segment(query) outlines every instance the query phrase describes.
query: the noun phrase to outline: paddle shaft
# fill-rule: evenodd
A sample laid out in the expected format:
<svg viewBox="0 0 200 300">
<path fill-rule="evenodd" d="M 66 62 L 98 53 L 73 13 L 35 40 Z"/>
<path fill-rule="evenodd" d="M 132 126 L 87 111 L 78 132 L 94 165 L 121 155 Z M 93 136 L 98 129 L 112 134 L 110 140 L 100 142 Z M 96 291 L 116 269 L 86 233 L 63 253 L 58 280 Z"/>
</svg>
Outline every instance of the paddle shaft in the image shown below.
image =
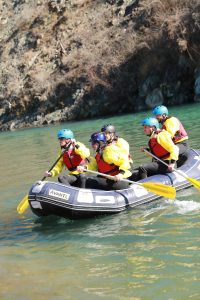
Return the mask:
<svg viewBox="0 0 200 300">
<path fill-rule="evenodd" d="M 144 151 L 145 152 L 151 156 L 165 165 L 168 166 L 168 164 L 164 161 L 159 158 L 147 150 L 145 148 Z M 173 171 L 177 173 L 187 179 L 188 179 L 188 176 L 186 175 L 182 172 L 175 169 Z"/>
<path fill-rule="evenodd" d="M 98 175 L 102 175 L 100 176 L 107 177 L 109 179 L 117 181 L 115 180 L 117 179 L 113 176 L 106 174 L 90 170 L 84 169 L 84 172 L 87 172 L 92 173 Z M 124 181 L 125 182 L 134 184 L 139 185 L 141 186 L 142 184 L 137 182 L 126 179 L 122 178 L 124 179 L 120 179 L 120 181 Z"/>
<path fill-rule="evenodd" d="M 176 191 L 174 187 L 168 186 L 167 186 L 163 184 L 152 182 L 145 182 L 141 183 L 133 181 L 126 179 L 120 179 L 123 181 L 140 186 L 148 190 L 148 191 L 163 197 L 170 198 L 174 199 L 176 196 Z M 99 175 L 112 179 L 116 180 L 117 179 L 113 176 L 106 174 L 98 172 L 85 169 L 85 170 L 83 171 L 88 172 L 98 175 Z"/>
<path fill-rule="evenodd" d="M 50 168 L 48 171 L 48 172 L 52 172 L 51 171 L 55 166 L 64 154 L 64 153 L 68 151 L 71 145 L 71 142 L 67 147 L 61 154 L 58 158 Z M 45 175 L 41 180 L 42 181 L 44 181 L 46 177 Z"/>
</svg>

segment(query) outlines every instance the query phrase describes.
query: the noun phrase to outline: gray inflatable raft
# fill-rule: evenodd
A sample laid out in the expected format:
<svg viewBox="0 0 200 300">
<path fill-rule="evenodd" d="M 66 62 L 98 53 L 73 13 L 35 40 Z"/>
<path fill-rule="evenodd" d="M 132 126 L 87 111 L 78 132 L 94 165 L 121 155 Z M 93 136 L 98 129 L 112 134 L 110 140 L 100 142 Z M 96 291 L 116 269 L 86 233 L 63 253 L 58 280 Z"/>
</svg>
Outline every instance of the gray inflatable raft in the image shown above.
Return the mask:
<svg viewBox="0 0 200 300">
<path fill-rule="evenodd" d="M 43 216 L 54 215 L 72 219 L 86 218 L 106 214 L 112 214 L 121 212 L 128 208 L 133 208 L 139 205 L 154 201 L 162 197 L 149 192 L 142 186 L 140 186 L 132 183 L 128 189 L 107 191 L 91 189 L 85 189 L 64 185 L 57 182 L 47 181 L 37 181 L 31 188 L 28 196 L 29 204 L 33 213 L 39 216 Z M 138 182 L 151 182 L 160 183 L 175 187 L 177 191 L 190 187 L 191 183 L 176 172 L 160 175 L 154 175 Z M 200 178 L 200 150 L 189 149 L 188 154 L 188 158 L 184 164 L 178 169 L 186 173 L 188 177 L 198 179 Z"/>
</svg>

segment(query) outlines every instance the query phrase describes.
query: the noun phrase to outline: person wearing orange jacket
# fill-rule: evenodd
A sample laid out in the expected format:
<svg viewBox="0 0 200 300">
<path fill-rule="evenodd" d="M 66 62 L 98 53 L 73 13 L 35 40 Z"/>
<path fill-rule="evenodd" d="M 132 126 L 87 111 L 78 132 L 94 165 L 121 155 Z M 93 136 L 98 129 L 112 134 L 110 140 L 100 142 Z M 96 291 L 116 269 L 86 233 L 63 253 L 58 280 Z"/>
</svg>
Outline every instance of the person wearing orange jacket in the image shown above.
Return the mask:
<svg viewBox="0 0 200 300">
<path fill-rule="evenodd" d="M 188 135 L 184 127 L 178 118 L 177 118 L 173 116 L 169 116 L 167 107 L 162 105 L 158 106 L 156 106 L 153 110 L 153 114 L 160 124 L 162 124 L 162 129 L 164 129 L 169 132 L 171 136 L 174 143 L 178 146 L 179 150 L 179 160 L 177 161 L 177 165 L 178 167 L 182 165 L 185 161 L 187 158 L 187 151 L 189 147 L 188 139 Z"/>
<path fill-rule="evenodd" d="M 69 170 L 69 174 L 67 175 L 61 175 L 58 177 L 58 181 L 66 185 L 72 185 L 80 187 L 82 186 L 82 176 L 77 169 L 77 166 L 84 165 L 88 163 L 87 159 L 90 157 L 90 150 L 83 144 L 75 140 L 73 132 L 69 129 L 63 129 L 58 131 L 57 137 L 60 144 L 61 152 L 60 150 L 59 157 L 61 153 L 64 150 L 64 154 L 51 171 L 51 172 L 46 171 L 44 175 L 46 177 L 54 177 L 58 175 L 62 171 L 64 166 Z"/>
<path fill-rule="evenodd" d="M 168 166 L 165 165 L 161 162 L 155 159 L 151 162 L 140 166 L 136 171 L 138 170 L 137 179 L 132 180 L 137 180 L 158 174 L 164 174 L 168 172 L 172 172 L 174 169 L 179 156 L 179 149 L 173 142 L 170 133 L 165 130 L 159 130 L 159 124 L 156 118 L 148 117 L 143 120 L 142 124 L 144 129 L 145 134 L 150 137 L 148 145 L 149 145 L 148 150 L 157 157 L 164 161 Z M 141 147 L 141 151 L 144 151 L 145 147 Z M 135 178 L 136 172 L 133 174 Z"/>
<path fill-rule="evenodd" d="M 90 157 L 89 162 L 87 166 L 88 172 L 89 174 L 89 170 L 96 171 L 104 174 L 113 176 L 113 179 L 109 179 L 101 175 L 94 177 L 90 177 L 86 175 L 86 179 L 85 188 L 91 188 L 107 190 L 118 190 L 127 188 L 129 185 L 129 183 L 123 181 L 123 178 L 127 178 L 131 176 L 130 167 L 128 157 L 124 155 L 123 151 L 115 144 L 107 144 L 106 137 L 103 132 L 96 132 L 91 135 L 90 141 L 95 152 L 95 157 Z M 79 171 L 81 171 L 82 167 L 79 167 Z"/>
</svg>

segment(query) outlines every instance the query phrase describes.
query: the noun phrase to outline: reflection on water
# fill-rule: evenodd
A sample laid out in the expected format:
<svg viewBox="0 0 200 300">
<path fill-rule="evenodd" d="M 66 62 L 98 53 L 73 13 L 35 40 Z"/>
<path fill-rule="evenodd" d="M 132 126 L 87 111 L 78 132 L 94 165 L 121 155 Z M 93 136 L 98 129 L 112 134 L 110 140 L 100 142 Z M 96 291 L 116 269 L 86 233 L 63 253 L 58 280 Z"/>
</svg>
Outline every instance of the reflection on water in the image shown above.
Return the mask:
<svg viewBox="0 0 200 300">
<path fill-rule="evenodd" d="M 58 297 L 62 298 L 65 294 L 70 295 L 68 299 L 93 299 L 101 296 L 116 299 L 129 299 L 135 295 L 142 299 L 147 298 L 146 294 L 148 290 L 149 299 L 153 299 L 156 288 L 161 295 L 164 289 L 173 294 L 183 296 L 185 294 L 190 295 L 191 288 L 198 293 L 199 287 L 195 284 L 195 280 L 199 279 L 199 251 L 200 243 L 199 232 L 200 224 L 196 213 L 177 217 L 176 206 L 172 202 L 166 203 L 153 204 L 147 208 L 132 210 L 112 216 L 107 216 L 90 220 L 71 221 L 55 217 L 49 217 L 42 219 L 24 217 L 17 221 L 8 222 L 4 230 L 4 239 L 2 234 L 0 238 L 2 246 L 0 250 L 1 264 L 2 268 L 0 285 L 2 295 L 15 295 L 19 300 L 24 293 L 24 286 L 26 286 L 26 292 L 30 295 L 28 299 L 36 297 L 43 299 Z M 187 280 L 187 289 L 182 289 L 181 280 Z M 53 282 L 53 285 L 47 284 L 47 280 Z M 177 290 L 173 289 L 177 285 Z"/>
<path fill-rule="evenodd" d="M 177 200 L 160 199 L 155 202 L 115 215 L 75 221 L 51 216 L 44 218 L 37 218 L 29 209 L 24 216 L 19 216 L 16 212 L 16 207 L 19 202 L 27 193 L 33 182 L 43 177 L 43 172 L 51 166 L 57 157 L 57 148 L 56 131 L 64 126 L 69 127 L 74 131 L 78 140 L 88 144 L 88 138 L 92 132 L 102 127 L 103 123 L 111 123 L 115 124 L 119 134 L 129 141 L 135 164 L 150 160 L 139 151 L 140 146 L 146 144 L 147 140 L 143 133 L 140 121 L 147 115 L 141 112 L 140 114 L 70 123 L 60 126 L 3 133 L 0 136 L 1 142 L 0 153 L 2 160 L 0 167 L 2 176 L 0 184 L 0 206 L 1 210 L 0 227 L 0 262 L 1 266 L 0 281 L 0 299 L 71 299 L 147 299 L 199 299 L 200 295 L 199 281 L 200 273 L 200 239 L 199 235 L 200 227 L 199 214 L 200 208 L 199 191 L 193 188 L 177 193 Z M 190 144 L 194 147 L 198 148 L 200 144 L 199 127 L 198 123 L 192 124 L 191 120 L 198 119 L 198 112 L 197 105 L 170 110 L 178 114 L 190 134 Z"/>
</svg>

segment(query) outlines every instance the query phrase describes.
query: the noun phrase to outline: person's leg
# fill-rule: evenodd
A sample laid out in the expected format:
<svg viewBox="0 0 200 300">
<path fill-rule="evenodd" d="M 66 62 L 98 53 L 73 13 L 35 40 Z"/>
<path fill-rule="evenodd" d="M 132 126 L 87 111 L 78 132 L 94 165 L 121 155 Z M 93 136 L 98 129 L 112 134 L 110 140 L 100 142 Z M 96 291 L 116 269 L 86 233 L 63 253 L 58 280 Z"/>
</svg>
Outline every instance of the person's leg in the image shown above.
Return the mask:
<svg viewBox="0 0 200 300">
<path fill-rule="evenodd" d="M 108 179 L 107 180 L 108 190 L 118 190 L 127 189 L 129 187 L 129 183 L 125 182 L 122 180 L 116 181 Z"/>
<path fill-rule="evenodd" d="M 189 148 L 189 144 L 188 141 L 182 141 L 184 142 L 177 143 L 176 146 L 178 146 L 179 150 L 179 155 L 181 155 L 185 153 Z"/>
<path fill-rule="evenodd" d="M 86 181 L 86 188 L 99 189 L 108 191 L 111 190 L 119 190 L 128 188 L 129 184 L 129 183 L 122 181 L 116 181 L 100 177 L 88 177 Z"/>
<path fill-rule="evenodd" d="M 77 174 L 79 175 L 75 175 L 77 176 L 77 180 L 74 185 L 74 186 L 82 188 L 85 188 L 86 184 L 87 176 L 84 174 Z"/>
<path fill-rule="evenodd" d="M 107 178 L 106 180 L 106 178 L 98 177 L 99 176 L 95 177 L 89 177 L 87 176 L 86 178 L 85 187 L 89 189 L 89 188 L 93 189 L 97 189 L 108 190 Z"/>
<path fill-rule="evenodd" d="M 182 141 L 184 142 L 177 143 L 176 146 L 178 146 L 179 150 L 179 158 L 177 162 L 177 167 L 179 167 L 187 160 L 188 156 L 187 150 L 189 149 L 189 145 L 188 141 Z"/>
<path fill-rule="evenodd" d="M 132 174 L 128 179 L 132 181 L 139 181 L 137 180 L 141 179 L 139 173 L 139 166 L 138 168 L 132 169 L 130 170 Z"/>
<path fill-rule="evenodd" d="M 58 178 L 58 180 L 59 182 L 68 186 L 70 186 L 74 184 L 77 180 L 77 177 L 74 175 L 60 175 Z"/>
<path fill-rule="evenodd" d="M 140 179 L 143 179 L 148 177 L 151 176 L 158 174 L 163 174 L 167 173 L 167 166 L 158 161 L 153 161 L 153 162 L 146 164 L 140 166 L 139 169 L 139 175 Z M 168 163 L 167 160 L 166 162 Z"/>
</svg>

